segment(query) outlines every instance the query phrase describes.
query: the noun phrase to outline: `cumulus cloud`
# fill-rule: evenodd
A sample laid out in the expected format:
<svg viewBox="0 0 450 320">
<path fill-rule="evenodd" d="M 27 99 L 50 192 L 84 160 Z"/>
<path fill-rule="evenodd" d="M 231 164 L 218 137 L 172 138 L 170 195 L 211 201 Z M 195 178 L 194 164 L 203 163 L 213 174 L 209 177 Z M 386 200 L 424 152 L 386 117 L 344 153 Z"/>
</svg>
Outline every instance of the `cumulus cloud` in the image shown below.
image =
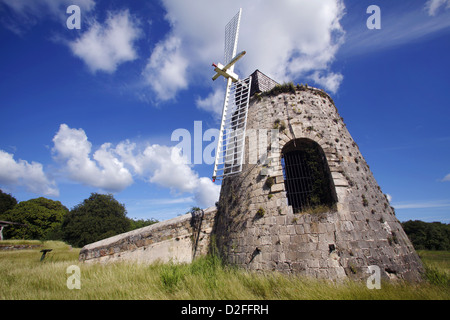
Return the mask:
<svg viewBox="0 0 450 320">
<path fill-rule="evenodd" d="M 136 143 L 126 140 L 114 145 L 110 143 L 104 143 L 94 152 L 84 130 L 70 128 L 66 124 L 62 124 L 53 139 L 54 145 L 52 150 L 55 160 L 62 164 L 62 171 L 66 173 L 71 180 L 90 186 L 97 187 L 110 192 L 118 192 L 123 190 L 134 182 L 134 178 L 143 179 L 149 183 L 170 189 L 174 193 L 188 193 L 192 194 L 198 205 L 204 207 L 212 206 L 219 199 L 220 187 L 207 178 L 201 177 L 197 173 L 183 156 L 180 148 L 153 144 L 138 147 Z"/>
<path fill-rule="evenodd" d="M 136 50 L 134 42 L 140 37 L 141 31 L 136 20 L 132 18 L 128 10 L 124 10 L 116 13 L 109 13 L 108 17 L 105 23 L 101 24 L 96 21 L 93 22 L 87 31 L 83 33 L 80 37 L 72 42 L 68 42 L 73 54 L 84 61 L 92 72 L 101 71 L 111 73 L 115 71 L 119 65 L 125 62 L 135 60 L 137 56 Z"/>
<path fill-rule="evenodd" d="M 14 160 L 14 156 L 0 149 L 0 185 L 8 187 L 23 186 L 29 191 L 34 193 L 47 195 L 50 196 L 58 196 L 59 192 L 55 185 L 54 181 L 50 181 L 44 172 L 42 164 L 35 162 L 30 163 L 24 160 Z"/>
<path fill-rule="evenodd" d="M 450 8 L 450 0 L 428 0 L 425 5 L 426 10 L 427 10 L 429 15 L 431 16 L 435 16 L 437 12 L 442 6 L 446 5 L 445 8 L 448 9 Z"/>
<path fill-rule="evenodd" d="M 182 149 L 175 147 L 164 146 L 156 144 L 147 146 L 141 150 L 133 143 L 126 141 L 121 143 L 117 146 L 116 151 L 121 157 L 123 161 L 131 166 L 136 174 L 149 182 L 169 189 L 174 193 L 192 193 L 199 206 L 206 207 L 212 206 L 218 200 L 220 192 L 220 187 L 212 182 L 209 178 L 199 177 L 198 173 L 193 170 L 187 159 L 182 156 Z"/>
<path fill-rule="evenodd" d="M 166 20 L 171 24 L 171 30 L 165 42 L 158 44 L 151 54 L 150 60 L 160 61 L 160 64 L 154 63 L 151 70 L 156 74 L 163 74 L 165 62 L 171 63 L 171 70 L 176 70 L 167 77 L 176 82 L 174 88 L 160 88 L 169 92 L 165 93 L 154 86 L 161 99 L 172 99 L 179 89 L 183 89 L 193 82 L 202 81 L 209 83 L 214 71 L 207 68 L 211 63 L 223 60 L 224 25 L 238 12 L 239 7 L 243 7 L 238 50 L 247 50 L 247 55 L 236 65 L 236 71 L 243 77 L 258 69 L 279 82 L 307 79 L 314 80 L 313 76 L 316 71 L 320 71 L 321 79 L 331 79 L 320 83 L 328 90 L 336 91 L 342 79 L 337 73 L 330 70 L 330 66 L 339 47 L 342 43 L 343 31 L 339 22 L 344 13 L 343 0 L 316 0 L 245 2 L 235 0 L 224 2 L 215 2 L 204 0 L 192 2 L 182 2 L 174 0 L 163 0 L 163 5 L 167 11 Z M 217 103 L 210 103 L 218 99 L 216 90 L 211 96 L 197 100 L 197 106 L 217 114 Z M 169 50 L 164 50 L 174 39 L 183 39 Z M 168 52 L 164 57 L 159 52 Z M 180 59 L 172 59 L 173 55 Z"/>
<path fill-rule="evenodd" d="M 315 83 L 325 88 L 326 88 L 333 93 L 334 93 L 338 90 L 339 86 L 343 79 L 343 75 L 342 74 L 332 73 L 328 73 L 324 75 L 322 75 L 318 70 L 311 75 L 311 79 L 313 79 Z"/>
<path fill-rule="evenodd" d="M 181 149 L 174 147 L 164 147 L 156 145 L 147 147 L 144 152 L 145 160 L 158 165 L 150 176 L 149 181 L 176 191 L 192 193 L 197 203 L 203 207 L 208 207 L 213 205 L 218 200 L 220 192 L 220 187 L 212 182 L 210 178 L 200 177 L 198 175 L 181 155 Z"/>
<path fill-rule="evenodd" d="M 222 88 L 217 88 L 205 98 L 201 99 L 203 98 L 198 97 L 196 100 L 196 106 L 200 109 L 211 112 L 217 117 L 215 118 L 220 118 L 222 111 L 224 99 L 225 90 Z"/>
<path fill-rule="evenodd" d="M 103 144 L 93 155 L 93 159 L 91 159 L 91 152 L 92 146 L 83 130 L 69 128 L 66 124 L 62 124 L 53 139 L 54 145 L 52 150 L 55 160 L 63 164 L 64 170 L 72 180 L 91 186 L 100 188 L 107 191 L 115 192 L 120 191 L 133 183 L 133 179 L 131 173 L 124 167 L 124 163 L 116 157 L 110 143 Z"/>
<path fill-rule="evenodd" d="M 187 59 L 180 50 L 181 44 L 181 39 L 174 36 L 172 36 L 157 44 L 150 57 L 143 73 L 145 79 L 155 93 L 159 100 L 168 100 L 173 99 L 178 91 L 187 87 L 186 70 L 188 62 Z"/>
<path fill-rule="evenodd" d="M 247 9 L 249 13 L 243 18 L 241 42 L 242 46 L 249 47 L 243 70 L 246 75 L 258 68 L 279 82 L 295 80 L 301 78 L 309 79 L 312 72 L 319 71 L 325 74 L 329 72 L 330 66 L 339 47 L 343 41 L 343 30 L 339 23 L 344 13 L 344 6 L 342 1 L 334 0 L 306 1 L 287 1 L 267 2 Z"/>
<path fill-rule="evenodd" d="M 214 205 L 218 201 L 220 194 L 220 186 L 214 184 L 210 178 L 202 177 L 197 180 L 198 186 L 194 194 L 195 200 L 201 205 L 205 207 L 209 207 Z"/>
<path fill-rule="evenodd" d="M 168 188 L 180 190 L 182 192 L 194 192 L 197 185 L 198 175 L 186 164 L 186 160 L 181 155 L 181 150 L 177 148 L 162 147 L 158 145 L 150 146 L 145 149 L 144 154 L 145 160 L 156 166 L 151 175 L 149 181 Z"/>
</svg>

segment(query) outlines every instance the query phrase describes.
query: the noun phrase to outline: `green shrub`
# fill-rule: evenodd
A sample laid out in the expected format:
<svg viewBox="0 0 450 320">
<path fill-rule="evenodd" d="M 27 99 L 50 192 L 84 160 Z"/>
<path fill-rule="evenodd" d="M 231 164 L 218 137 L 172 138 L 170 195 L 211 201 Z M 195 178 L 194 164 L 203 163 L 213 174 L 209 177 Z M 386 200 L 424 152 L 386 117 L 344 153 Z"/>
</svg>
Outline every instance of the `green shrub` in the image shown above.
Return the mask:
<svg viewBox="0 0 450 320">
<path fill-rule="evenodd" d="M 365 196 L 366 195 L 362 195 L 362 203 L 364 207 L 367 207 L 369 203 L 368 202 L 368 201 Z"/>
<path fill-rule="evenodd" d="M 257 212 L 256 215 L 258 217 L 263 217 L 265 214 L 265 210 L 261 207 L 260 207 Z"/>
<path fill-rule="evenodd" d="M 274 178 L 269 176 L 270 177 L 267 177 L 265 184 L 266 187 L 270 189 L 273 185 L 275 183 Z"/>
<path fill-rule="evenodd" d="M 270 90 L 265 92 L 261 93 L 261 96 L 268 96 L 277 95 L 281 93 L 295 93 L 296 91 L 296 86 L 292 83 L 294 82 L 289 82 L 281 85 L 277 85 Z"/>
<path fill-rule="evenodd" d="M 280 120 L 281 119 L 276 119 L 273 126 L 273 129 L 279 129 L 280 132 L 284 131 L 287 127 L 286 128 L 286 124 L 285 122 Z"/>
</svg>

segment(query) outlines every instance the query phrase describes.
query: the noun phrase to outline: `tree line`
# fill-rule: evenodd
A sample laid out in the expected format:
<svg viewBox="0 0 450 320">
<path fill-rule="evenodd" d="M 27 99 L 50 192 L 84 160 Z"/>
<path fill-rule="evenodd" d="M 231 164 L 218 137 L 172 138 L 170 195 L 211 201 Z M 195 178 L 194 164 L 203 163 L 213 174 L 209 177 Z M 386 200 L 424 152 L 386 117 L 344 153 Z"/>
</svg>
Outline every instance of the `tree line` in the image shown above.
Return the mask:
<svg viewBox="0 0 450 320">
<path fill-rule="evenodd" d="M 22 225 L 9 225 L 2 230 L 4 239 L 51 240 L 58 240 L 63 241 L 75 247 L 82 247 L 86 244 L 159 222 L 153 219 L 143 219 L 135 220 L 127 217 L 127 212 L 124 204 L 119 203 L 111 194 L 104 194 L 94 193 L 70 210 L 60 202 L 41 197 L 25 201 L 19 202 L 11 195 L 0 190 L 0 220 L 18 223 Z"/>
<path fill-rule="evenodd" d="M 444 224 L 440 222 L 433 222 L 429 223 L 418 220 L 413 221 L 412 220 L 401 223 L 405 232 L 408 236 L 413 245 L 416 250 L 450 250 L 450 224 Z"/>
</svg>

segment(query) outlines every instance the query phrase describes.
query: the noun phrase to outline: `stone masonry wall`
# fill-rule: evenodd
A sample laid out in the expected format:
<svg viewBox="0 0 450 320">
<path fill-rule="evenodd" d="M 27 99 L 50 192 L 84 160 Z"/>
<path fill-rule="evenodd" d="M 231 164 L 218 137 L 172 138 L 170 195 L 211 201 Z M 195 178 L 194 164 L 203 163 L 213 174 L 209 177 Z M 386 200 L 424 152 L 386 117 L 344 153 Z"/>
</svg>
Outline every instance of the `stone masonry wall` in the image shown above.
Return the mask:
<svg viewBox="0 0 450 320">
<path fill-rule="evenodd" d="M 226 261 L 251 270 L 273 270 L 298 273 L 320 278 L 338 279 L 346 277 L 364 279 L 368 276 L 368 265 L 379 265 L 384 279 L 402 278 L 419 281 L 423 270 L 421 262 L 396 217 L 393 209 L 379 187 L 358 148 L 348 131 L 331 98 L 319 89 L 301 87 L 294 91 L 273 96 L 254 96 L 250 102 L 248 117 L 245 162 L 242 173 L 224 178 L 213 232 L 217 247 Z M 317 142 L 323 150 L 330 170 L 337 203 L 335 210 L 318 214 L 294 213 L 287 200 L 280 158 L 280 152 L 286 143 L 298 138 L 305 138 Z M 271 140 L 274 127 L 279 131 L 274 144 Z M 269 188 L 266 182 L 269 175 L 274 183 Z M 257 157 L 261 163 L 251 162 Z M 265 148 L 265 138 L 268 142 Z"/>
<path fill-rule="evenodd" d="M 162 262 L 188 263 L 192 261 L 194 257 L 204 255 L 208 252 L 210 240 L 210 235 L 216 210 L 214 207 L 204 210 L 204 215 L 193 219 L 190 213 L 168 220 L 102 240 L 85 246 L 80 250 L 79 260 L 85 262 L 109 262 L 127 260 L 150 263 L 159 261 Z"/>
</svg>

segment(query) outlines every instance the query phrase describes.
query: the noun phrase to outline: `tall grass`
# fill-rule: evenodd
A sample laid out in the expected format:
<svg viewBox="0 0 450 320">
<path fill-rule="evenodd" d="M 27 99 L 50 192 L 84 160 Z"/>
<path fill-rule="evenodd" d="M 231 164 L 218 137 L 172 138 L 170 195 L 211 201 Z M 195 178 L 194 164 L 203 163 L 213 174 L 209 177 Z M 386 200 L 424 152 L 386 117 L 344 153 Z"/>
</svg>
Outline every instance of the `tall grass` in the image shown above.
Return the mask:
<svg viewBox="0 0 450 320">
<path fill-rule="evenodd" d="M 428 270 L 435 270 L 438 274 L 437 279 L 419 284 L 402 283 L 392 284 L 383 282 L 380 290 L 369 290 L 365 283 L 349 281 L 339 283 L 276 273 L 256 273 L 223 265 L 217 257 L 212 256 L 199 258 L 190 264 L 156 263 L 151 265 L 128 262 L 105 264 L 86 264 L 78 262 L 79 249 L 72 249 L 62 242 L 43 242 L 43 247 L 53 249 L 41 263 L 40 247 L 32 250 L 0 251 L 0 299 L 191 299 L 195 300 L 214 299 L 238 300 L 243 299 L 407 299 L 450 299 L 450 292 L 448 282 L 448 254 L 440 259 L 426 251 L 421 253 Z M 68 275 L 65 270 L 71 265 L 79 265 L 81 272 L 81 289 L 68 289 L 66 285 Z"/>
<path fill-rule="evenodd" d="M 422 250 L 417 252 L 422 260 L 424 264 L 426 270 L 425 275 L 428 281 L 433 284 L 445 287 L 450 287 L 450 251 L 428 251 Z"/>
</svg>

